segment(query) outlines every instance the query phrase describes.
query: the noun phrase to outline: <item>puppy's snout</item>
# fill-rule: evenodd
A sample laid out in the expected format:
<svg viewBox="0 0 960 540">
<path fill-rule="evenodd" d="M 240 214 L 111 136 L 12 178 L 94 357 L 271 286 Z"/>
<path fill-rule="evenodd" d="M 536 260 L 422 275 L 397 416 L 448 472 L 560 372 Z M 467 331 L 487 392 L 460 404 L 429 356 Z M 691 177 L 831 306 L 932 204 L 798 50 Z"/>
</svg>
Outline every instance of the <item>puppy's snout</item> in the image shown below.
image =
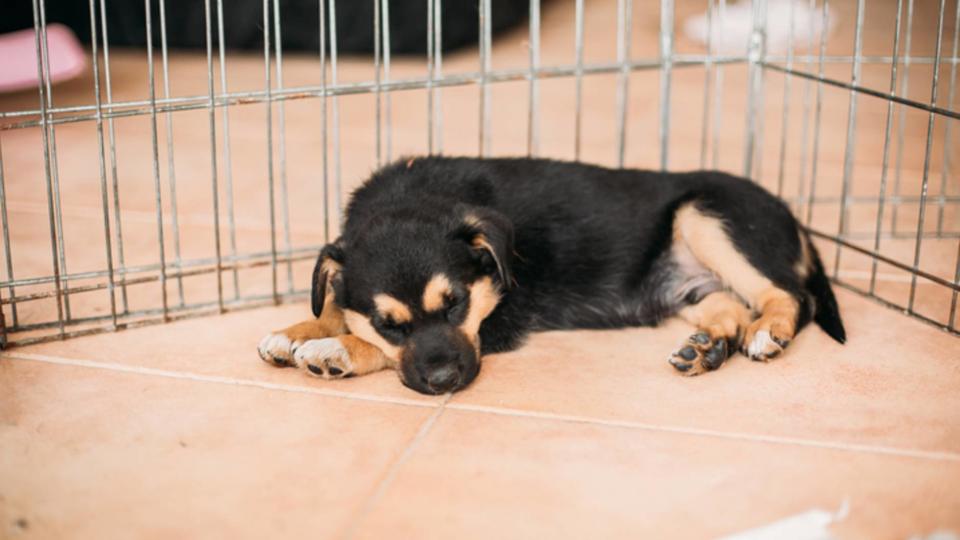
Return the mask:
<svg viewBox="0 0 960 540">
<path fill-rule="evenodd" d="M 448 391 L 452 389 L 458 385 L 460 378 L 460 370 L 456 365 L 446 364 L 430 370 L 426 376 L 427 383 L 433 391 L 440 393 Z"/>
<path fill-rule="evenodd" d="M 479 370 L 479 359 L 469 340 L 454 328 L 439 325 L 421 330 L 413 335 L 411 346 L 407 348 L 400 366 L 401 378 L 406 385 L 420 392 L 428 394 L 439 394 L 461 389 L 473 380 Z"/>
</svg>

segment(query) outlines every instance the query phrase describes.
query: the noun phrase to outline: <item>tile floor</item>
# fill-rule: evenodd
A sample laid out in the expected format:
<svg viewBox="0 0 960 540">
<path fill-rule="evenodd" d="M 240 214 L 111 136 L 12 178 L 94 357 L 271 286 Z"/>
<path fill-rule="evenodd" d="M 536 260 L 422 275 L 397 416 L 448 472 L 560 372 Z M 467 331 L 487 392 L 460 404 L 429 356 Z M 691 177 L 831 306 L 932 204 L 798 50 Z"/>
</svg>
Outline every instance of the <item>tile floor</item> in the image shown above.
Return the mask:
<svg viewBox="0 0 960 540">
<path fill-rule="evenodd" d="M 839 293 L 852 340 L 839 347 L 816 328 L 803 332 L 785 357 L 766 366 L 735 357 L 722 370 L 696 379 L 679 378 L 663 358 L 691 329 L 679 321 L 657 329 L 543 333 L 517 352 L 487 357 L 480 377 L 470 388 L 451 397 L 425 397 L 403 388 L 392 372 L 330 383 L 264 364 L 255 354 L 256 335 L 306 316 L 306 304 L 255 310 L 12 350 L 0 355 L 0 530 L 9 538 L 332 537 L 376 538 L 713 537 L 749 529 L 814 508 L 836 510 L 846 502 L 850 513 L 830 529 L 840 538 L 905 538 L 942 529 L 960 530 L 960 377 L 955 338 L 848 293 Z"/>
<path fill-rule="evenodd" d="M 451 397 L 424 397 L 402 387 L 392 372 L 329 383 L 262 363 L 254 350 L 261 335 L 309 316 L 308 305 L 297 303 L 25 347 L 0 352 L 0 538 L 244 538 L 248 537 L 465 538 L 715 537 L 747 530 L 815 508 L 850 511 L 829 529 L 838 538 L 906 538 L 960 527 L 960 340 L 842 289 L 837 292 L 851 341 L 840 347 L 814 327 L 802 332 L 785 357 L 765 366 L 736 357 L 716 373 L 693 379 L 678 377 L 664 359 L 692 330 L 677 320 L 656 329 L 543 333 L 519 351 L 485 358 L 482 374 L 470 388 Z M 57 127 L 68 259 L 72 273 L 102 268 L 101 223 L 95 131 L 89 122 Z M 45 194 L 36 184 L 42 169 L 38 129 L 3 131 L 3 161 L 18 277 L 49 273 Z M 174 115 L 182 257 L 209 257 L 212 247 L 207 112 L 195 111 Z M 123 222 L 128 266 L 156 261 L 150 131 L 146 117 L 117 120 Z M 239 252 L 266 250 L 270 231 L 265 211 L 264 110 L 251 106 L 230 110 Z M 294 246 L 321 242 L 317 100 L 286 103 L 291 235 Z M 670 167 L 687 170 L 699 164 L 703 72 L 674 71 Z M 631 77 L 627 165 L 657 165 L 658 75 L 639 71 Z M 342 98 L 343 197 L 368 174 L 374 153 L 372 97 Z M 613 164 L 615 77 L 585 79 L 583 159 Z M 842 176 L 848 93 L 825 89 L 818 190 L 837 195 Z M 852 193 L 876 196 L 886 102 L 862 98 Z M 571 158 L 573 90 L 569 80 L 542 81 L 542 154 Z M 494 154 L 515 154 L 525 149 L 526 83 L 494 85 Z M 745 71 L 728 67 L 717 165 L 738 172 L 742 159 Z M 476 88 L 449 88 L 443 92 L 446 153 L 476 153 Z M 425 99 L 421 91 L 394 94 L 393 154 L 424 152 Z M 543 64 L 572 62 L 573 10 L 558 2 L 543 5 Z M 771 74 L 766 81 L 767 138 L 762 146 L 764 185 L 776 188 L 783 79 Z M 596 0 L 586 12 L 586 61 L 611 59 L 616 1 Z M 902 171 L 904 194 L 917 193 L 923 166 L 926 115 L 908 113 Z M 113 54 L 116 99 L 141 99 L 145 88 L 142 52 L 116 50 Z M 174 96 L 206 93 L 205 58 L 178 52 L 170 60 Z M 893 3 L 872 3 L 864 53 L 888 54 Z M 922 267 L 953 280 L 957 240 L 924 242 Z M 237 54 L 230 59 L 231 91 L 262 86 L 262 56 Z M 785 194 L 799 188 L 801 107 L 790 108 Z M 515 32 L 496 40 L 494 68 L 526 66 L 525 33 Z M 951 300 L 943 289 L 921 281 L 916 294 L 919 312 L 943 319 Z M 284 65 L 287 85 L 316 83 L 316 58 L 289 54 Z M 905 302 L 907 276 L 882 266 L 877 290 L 894 301 Z M 852 41 L 853 1 L 837 0 L 836 54 Z M 54 88 L 59 105 L 90 103 L 91 77 Z M 633 50 L 655 55 L 658 23 L 637 15 Z M 915 51 L 932 50 L 930 3 L 917 3 Z M 244 295 L 269 291 L 269 269 L 243 271 L 238 287 Z M 80 315 L 108 313 L 103 291 L 71 297 Z M 183 281 L 190 302 L 215 298 L 211 275 Z M 372 74 L 368 60 L 344 58 L 341 80 L 367 80 Z M 844 252 L 839 272 L 852 280 L 870 270 L 869 261 Z M 926 67 L 915 65 L 909 96 L 922 101 L 930 97 Z M 475 50 L 445 57 L 448 73 L 476 70 Z M 912 263 L 913 244 L 908 240 L 884 240 L 882 253 Z M 130 288 L 131 306 L 157 306 L 157 285 Z M 31 302 L 19 312 L 27 322 L 49 319 L 53 302 Z M 35 94 L 0 96 L 2 111 L 36 107 Z M 884 89 L 889 74 L 882 66 L 864 66 L 864 84 Z M 421 76 L 423 62 L 394 59 L 395 78 Z M 814 211 L 814 226 L 834 231 L 836 207 Z M 850 224 L 869 231 L 876 215 L 856 210 Z M 292 266 L 295 285 L 307 283 L 310 261 Z M 903 231 L 916 224 L 915 207 L 899 213 Z M 658 2 L 637 0 L 634 13 L 656 12 Z M 677 4 L 677 21 L 701 7 Z M 955 208 L 945 208 L 946 225 L 960 225 Z M 942 159 L 942 125 L 935 138 L 934 159 Z M 162 181 L 167 189 L 166 146 L 161 143 Z M 931 194 L 938 194 L 939 169 L 931 170 Z M 678 34 L 678 52 L 697 50 Z M 177 282 L 167 286 L 171 302 L 178 302 Z M 850 66 L 827 66 L 845 78 Z M 829 267 L 835 251 L 820 245 Z"/>
</svg>

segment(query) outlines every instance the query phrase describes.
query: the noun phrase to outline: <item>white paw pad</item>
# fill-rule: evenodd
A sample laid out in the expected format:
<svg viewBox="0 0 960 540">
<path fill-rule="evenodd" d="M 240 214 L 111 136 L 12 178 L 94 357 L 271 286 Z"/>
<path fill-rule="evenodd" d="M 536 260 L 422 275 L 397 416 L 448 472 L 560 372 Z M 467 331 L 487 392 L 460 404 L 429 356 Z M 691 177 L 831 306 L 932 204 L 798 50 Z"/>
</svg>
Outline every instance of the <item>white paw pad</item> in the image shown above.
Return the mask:
<svg viewBox="0 0 960 540">
<path fill-rule="evenodd" d="M 313 375 L 327 379 L 332 379 L 348 377 L 354 375 L 354 370 L 349 353 L 338 338 L 326 338 L 307 341 L 298 347 L 294 353 L 294 361 L 297 366 L 306 368 Z"/>
<path fill-rule="evenodd" d="M 752 360 L 759 361 L 765 361 L 774 358 L 782 353 L 787 343 L 774 337 L 766 330 L 761 330 L 756 332 L 753 339 L 747 346 L 747 354 Z"/>
<path fill-rule="evenodd" d="M 295 350 L 302 343 L 299 341 L 291 341 L 285 334 L 279 333 L 266 335 L 260 342 L 258 346 L 258 351 L 261 358 L 268 363 L 284 366 L 290 364 Z"/>
</svg>

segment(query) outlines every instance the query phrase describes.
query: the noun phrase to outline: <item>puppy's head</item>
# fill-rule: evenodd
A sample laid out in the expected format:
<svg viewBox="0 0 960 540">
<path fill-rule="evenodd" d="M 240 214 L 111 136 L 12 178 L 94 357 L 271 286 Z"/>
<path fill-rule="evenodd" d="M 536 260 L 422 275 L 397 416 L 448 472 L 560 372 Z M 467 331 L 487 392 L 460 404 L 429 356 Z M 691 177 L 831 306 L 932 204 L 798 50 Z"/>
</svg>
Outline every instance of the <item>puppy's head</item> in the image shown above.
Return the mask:
<svg viewBox="0 0 960 540">
<path fill-rule="evenodd" d="M 324 306 L 325 294 L 331 290 L 351 333 L 379 348 L 396 363 L 403 384 L 422 393 L 436 394 L 462 389 L 475 378 L 480 368 L 480 325 L 490 315 L 511 283 L 512 225 L 504 215 L 488 209 L 458 205 L 453 208 L 399 212 L 382 215 L 365 223 L 364 227 L 324 248 L 315 268 L 312 299 L 314 312 L 318 317 Z"/>
</svg>

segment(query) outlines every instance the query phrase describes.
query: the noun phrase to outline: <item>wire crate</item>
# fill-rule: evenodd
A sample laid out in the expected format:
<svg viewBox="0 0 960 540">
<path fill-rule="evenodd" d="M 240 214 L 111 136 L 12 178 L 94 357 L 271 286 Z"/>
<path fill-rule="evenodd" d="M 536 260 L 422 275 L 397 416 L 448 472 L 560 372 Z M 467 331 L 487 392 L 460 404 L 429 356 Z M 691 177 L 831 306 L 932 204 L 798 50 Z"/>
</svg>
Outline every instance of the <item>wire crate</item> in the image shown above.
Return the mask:
<svg viewBox="0 0 960 540">
<path fill-rule="evenodd" d="M 527 26 L 492 42 L 492 0 L 477 1 L 477 50 L 444 55 L 443 1 L 426 0 L 426 54 L 418 57 L 392 57 L 390 1 L 372 0 L 373 58 L 337 55 L 336 0 L 317 1 L 319 52 L 284 52 L 279 0 L 262 2 L 262 54 L 227 50 L 223 40 L 225 1 L 204 1 L 204 50 L 171 53 L 166 29 L 177 22 L 162 0 L 146 0 L 145 51 L 111 47 L 104 0 L 89 0 L 90 71 L 82 80 L 55 87 L 51 82 L 45 2 L 32 0 L 39 89 L 0 101 L 0 210 L 3 269 L 0 273 L 0 345 L 8 347 L 298 300 L 308 294 L 309 272 L 319 247 L 337 236 L 344 200 L 374 167 L 403 155 L 434 154 L 525 155 L 589 161 L 614 166 L 672 169 L 719 168 L 750 177 L 787 201 L 817 242 L 833 282 L 956 335 L 960 273 L 960 191 L 956 96 L 960 2 L 900 0 L 895 2 L 758 0 L 748 3 L 618 0 L 530 2 Z M 749 11 L 742 43 L 731 37 L 730 13 Z M 694 39 L 686 24 L 699 15 L 703 40 Z"/>
</svg>

